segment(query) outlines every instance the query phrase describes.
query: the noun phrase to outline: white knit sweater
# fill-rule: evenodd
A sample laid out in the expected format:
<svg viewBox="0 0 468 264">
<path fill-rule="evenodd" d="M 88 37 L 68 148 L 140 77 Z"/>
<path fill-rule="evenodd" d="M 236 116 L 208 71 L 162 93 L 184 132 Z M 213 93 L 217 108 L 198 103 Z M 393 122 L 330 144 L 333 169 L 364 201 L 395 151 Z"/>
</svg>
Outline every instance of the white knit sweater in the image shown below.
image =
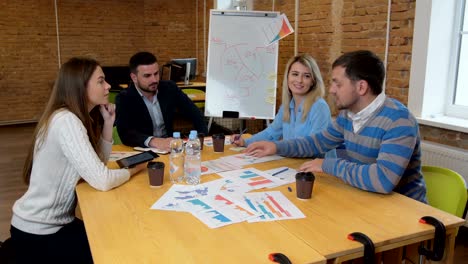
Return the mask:
<svg viewBox="0 0 468 264">
<path fill-rule="evenodd" d="M 54 114 L 51 120 L 46 138 L 40 147 L 36 144 L 29 187 L 26 193 L 14 203 L 13 210 L 12 225 L 25 232 L 35 234 L 51 234 L 56 232 L 64 225 L 73 221 L 76 202 L 75 188 L 81 177 L 97 190 L 107 191 L 129 180 L 130 174 L 128 170 L 124 169 L 110 170 L 106 165 L 113 144 L 101 139 L 100 144 L 102 161 L 93 149 L 84 126 L 77 116 L 67 110 L 61 110 Z"/>
</svg>

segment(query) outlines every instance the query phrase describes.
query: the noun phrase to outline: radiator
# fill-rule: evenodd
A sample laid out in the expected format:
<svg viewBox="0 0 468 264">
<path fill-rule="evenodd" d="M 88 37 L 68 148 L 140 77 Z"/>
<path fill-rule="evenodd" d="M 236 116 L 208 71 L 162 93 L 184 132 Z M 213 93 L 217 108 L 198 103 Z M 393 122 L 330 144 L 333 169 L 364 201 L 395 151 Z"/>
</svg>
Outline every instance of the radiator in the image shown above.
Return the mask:
<svg viewBox="0 0 468 264">
<path fill-rule="evenodd" d="M 425 141 L 421 141 L 422 157 L 422 165 L 426 165 L 443 167 L 448 168 L 459 173 L 465 180 L 465 186 L 468 182 L 468 151 L 463 149 L 453 147 L 436 143 Z M 465 218 L 467 221 L 464 226 L 468 226 L 468 213 Z"/>
</svg>

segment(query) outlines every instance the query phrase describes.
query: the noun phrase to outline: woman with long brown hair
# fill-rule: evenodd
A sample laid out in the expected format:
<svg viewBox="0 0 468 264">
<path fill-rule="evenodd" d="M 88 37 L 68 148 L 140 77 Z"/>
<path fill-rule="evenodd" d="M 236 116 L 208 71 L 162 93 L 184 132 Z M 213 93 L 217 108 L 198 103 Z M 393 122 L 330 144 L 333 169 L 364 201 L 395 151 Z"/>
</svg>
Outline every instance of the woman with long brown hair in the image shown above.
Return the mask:
<svg viewBox="0 0 468 264">
<path fill-rule="evenodd" d="M 76 203 L 75 186 L 81 178 L 98 190 L 107 191 L 128 181 L 131 176 L 144 168 L 144 163 L 132 169 L 108 169 L 106 165 L 112 146 L 112 129 L 115 118 L 115 106 L 108 101 L 110 85 L 106 82 L 103 72 L 97 61 L 87 58 L 72 58 L 61 66 L 46 108 L 36 127 L 33 140 L 23 172 L 25 182 L 29 184 L 28 190 L 14 205 L 10 232 L 18 263 L 93 263 L 83 223 L 74 214 Z"/>
</svg>

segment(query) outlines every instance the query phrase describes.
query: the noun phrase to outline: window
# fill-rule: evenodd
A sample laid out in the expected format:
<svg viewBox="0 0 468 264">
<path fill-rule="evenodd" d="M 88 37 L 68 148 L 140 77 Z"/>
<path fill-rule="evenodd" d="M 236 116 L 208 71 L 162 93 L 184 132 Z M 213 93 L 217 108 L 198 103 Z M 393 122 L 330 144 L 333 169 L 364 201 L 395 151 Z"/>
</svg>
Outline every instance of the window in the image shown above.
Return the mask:
<svg viewBox="0 0 468 264">
<path fill-rule="evenodd" d="M 411 73 L 408 106 L 418 119 L 421 124 L 429 125 L 468 133 L 468 17 L 468 13 L 465 9 L 465 4 L 468 0 L 422 0 L 416 2 L 416 8 L 413 43 Z"/>
<path fill-rule="evenodd" d="M 457 73 L 455 85 L 455 90 L 454 97 L 452 101 L 455 106 L 468 107 L 468 9 L 465 2 L 462 13 L 458 35 L 459 41 L 459 56 Z"/>
</svg>

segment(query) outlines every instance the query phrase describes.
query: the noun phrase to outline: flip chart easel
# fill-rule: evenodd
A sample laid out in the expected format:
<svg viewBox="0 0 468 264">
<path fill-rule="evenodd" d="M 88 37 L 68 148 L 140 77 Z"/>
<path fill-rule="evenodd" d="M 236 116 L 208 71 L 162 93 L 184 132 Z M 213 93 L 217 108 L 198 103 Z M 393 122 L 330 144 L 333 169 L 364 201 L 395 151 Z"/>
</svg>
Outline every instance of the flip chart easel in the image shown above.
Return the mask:
<svg viewBox="0 0 468 264">
<path fill-rule="evenodd" d="M 209 43 L 208 48 L 207 70 L 205 116 L 212 117 L 252 119 L 273 119 L 275 115 L 277 76 L 278 42 L 271 43 L 271 29 L 279 16 L 279 12 L 247 11 L 229 11 L 211 10 L 210 15 Z"/>
</svg>

